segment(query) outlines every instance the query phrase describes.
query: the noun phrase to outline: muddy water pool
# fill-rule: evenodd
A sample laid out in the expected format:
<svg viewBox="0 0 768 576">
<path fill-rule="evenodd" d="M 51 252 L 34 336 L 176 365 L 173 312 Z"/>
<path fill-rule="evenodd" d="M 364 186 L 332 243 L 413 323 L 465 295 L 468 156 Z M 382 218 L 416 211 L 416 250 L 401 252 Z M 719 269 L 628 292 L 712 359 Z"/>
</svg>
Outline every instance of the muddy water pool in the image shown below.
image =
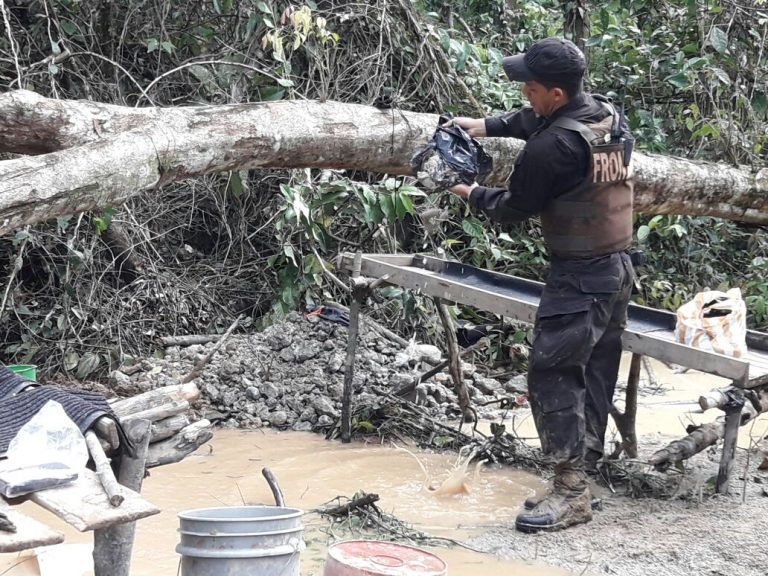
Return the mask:
<svg viewBox="0 0 768 576">
<path fill-rule="evenodd" d="M 181 463 L 151 470 L 142 491 L 147 499 L 162 508 L 162 514 L 138 521 L 131 574 L 138 576 L 168 575 L 177 574 L 179 558 L 174 549 L 178 541 L 178 512 L 188 509 L 248 504 L 274 504 L 272 494 L 261 473 L 263 466 L 269 467 L 278 479 L 288 505 L 308 510 L 324 505 L 338 496 L 350 497 L 359 490 L 379 494 L 379 508 L 418 529 L 438 537 L 461 539 L 480 533 L 489 526 L 513 522 L 523 500 L 544 485 L 541 479 L 532 474 L 505 467 L 484 467 L 477 477 L 467 474 L 470 494 L 436 495 L 424 489 L 425 477 L 414 457 L 391 446 L 351 444 L 327 441 L 317 434 L 293 432 L 218 430 L 210 443 Z M 560 576 L 570 574 L 562 569 L 537 564 L 500 561 L 491 556 L 460 548 L 436 547 L 429 549 L 447 562 L 450 574 L 469 576 L 512 573 L 524 576 Z M 329 522 L 314 514 L 305 516 L 305 540 L 308 546 L 302 554 L 302 576 L 321 576 L 328 543 L 335 541 Z M 15 576 L 39 574 L 35 557 L 27 553 L 19 555 L 0 555 L 0 575 Z M 37 506 L 24 504 L 21 510 L 64 532 L 67 544 L 89 544 L 92 535 L 78 533 Z M 455 455 L 437 455 L 409 449 L 420 460 L 434 481 L 444 480 L 456 461 Z M 69 576 L 61 572 L 55 576 Z"/>
<path fill-rule="evenodd" d="M 151 470 L 151 476 L 145 480 L 143 495 L 162 509 L 162 514 L 138 522 L 131 574 L 138 576 L 176 575 L 179 559 L 174 549 L 178 541 L 178 512 L 194 508 L 273 503 L 272 495 L 260 471 L 265 465 L 273 470 L 284 492 L 287 505 L 311 510 L 339 496 L 350 497 L 359 490 L 380 494 L 380 509 L 434 536 L 462 539 L 483 533 L 488 527 L 512 523 L 525 497 L 544 486 L 536 475 L 508 468 L 484 467 L 475 481 L 470 481 L 470 494 L 438 496 L 423 489 L 425 477 L 412 455 L 388 445 L 343 445 L 310 433 L 261 431 L 217 430 L 211 443 L 181 463 Z M 661 363 L 651 362 L 655 384 L 650 383 L 644 370 L 637 424 L 640 442 L 685 436 L 685 424 L 707 422 L 720 415 L 719 410 L 698 414 L 697 396 L 715 387 L 726 385 L 727 381 L 697 372 L 677 374 Z M 451 576 L 489 576 L 512 574 L 523 576 L 564 576 L 570 572 L 541 564 L 500 561 L 490 556 L 455 547 L 430 549 L 447 562 Z M 307 549 L 302 553 L 302 576 L 320 576 L 328 544 L 334 541 L 328 522 L 311 513 L 305 517 Z M 92 534 L 80 534 L 37 506 L 24 504 L 22 511 L 65 533 L 67 545 L 83 545 L 82 549 L 69 549 L 87 557 Z M 36 576 L 40 573 L 33 553 L 0 555 L 0 576 Z M 428 454 L 413 450 L 435 481 L 444 479 L 455 462 L 456 456 Z M 535 444 L 535 431 L 529 413 L 520 410 L 506 425 Z M 758 432 L 747 427 L 741 429 L 740 444 L 746 448 Z M 767 434 L 765 418 L 759 420 L 761 435 Z M 629 357 L 624 358 L 621 375 L 626 375 Z M 54 576 L 71 576 L 58 569 Z M 58 565 L 74 565 L 72 559 Z"/>
</svg>

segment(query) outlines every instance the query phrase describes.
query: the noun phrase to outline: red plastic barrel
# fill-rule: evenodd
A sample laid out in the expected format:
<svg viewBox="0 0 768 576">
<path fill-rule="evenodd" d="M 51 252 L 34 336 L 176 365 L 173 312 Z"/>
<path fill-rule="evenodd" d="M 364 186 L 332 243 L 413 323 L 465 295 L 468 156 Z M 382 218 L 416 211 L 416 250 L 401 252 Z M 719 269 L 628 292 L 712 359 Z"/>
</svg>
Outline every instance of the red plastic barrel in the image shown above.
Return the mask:
<svg viewBox="0 0 768 576">
<path fill-rule="evenodd" d="M 353 540 L 334 544 L 329 547 L 323 576 L 446 576 L 448 573 L 446 563 L 433 554 L 414 547 L 388 542 L 361 540 Z"/>
</svg>

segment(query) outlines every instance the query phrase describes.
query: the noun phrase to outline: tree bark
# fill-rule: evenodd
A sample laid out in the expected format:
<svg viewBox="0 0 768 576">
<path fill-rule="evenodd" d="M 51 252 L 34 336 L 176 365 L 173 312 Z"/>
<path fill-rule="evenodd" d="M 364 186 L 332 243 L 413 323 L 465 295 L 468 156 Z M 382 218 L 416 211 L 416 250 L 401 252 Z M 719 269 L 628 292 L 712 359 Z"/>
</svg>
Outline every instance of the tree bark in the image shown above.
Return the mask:
<svg viewBox="0 0 768 576">
<path fill-rule="evenodd" d="M 15 91 L 0 95 L 0 152 L 36 155 L 0 161 L 0 234 L 55 217 L 120 204 L 133 195 L 176 181 L 217 172 L 245 169 L 302 167 L 363 170 L 396 175 L 410 175 L 409 158 L 430 139 L 438 119 L 433 115 L 333 102 L 294 101 L 233 105 L 138 109 L 80 101 L 50 100 L 28 91 Z M 664 156 L 635 153 L 635 210 L 658 214 L 706 215 L 758 224 L 768 224 L 768 168 L 753 173 L 749 169 Z M 482 142 L 496 163 L 487 183 L 500 186 L 513 167 L 514 158 L 524 144 L 520 140 L 488 138 Z"/>
<path fill-rule="evenodd" d="M 462 377 L 461 363 L 456 334 L 454 325 L 447 306 L 441 299 L 435 297 L 434 301 L 442 324 L 445 336 L 449 362 L 448 366 L 450 374 L 452 378 L 462 416 L 463 421 L 468 423 L 477 421 L 476 414 L 472 408 L 469 394 Z"/>
<path fill-rule="evenodd" d="M 588 15 L 588 8 L 584 0 L 568 0 L 564 5 L 564 30 L 571 36 L 571 40 L 587 55 L 585 43 L 585 39 L 589 37 Z"/>
<path fill-rule="evenodd" d="M 674 441 L 667 446 L 652 455 L 648 462 L 658 470 L 665 470 L 671 466 L 696 454 L 719 441 L 724 434 L 725 426 L 724 419 L 705 424 L 691 431 L 689 435 L 679 440 Z"/>
<path fill-rule="evenodd" d="M 714 422 L 704 424 L 692 430 L 687 437 L 672 442 L 666 447 L 654 453 L 648 461 L 658 470 L 664 470 L 700 452 L 719 441 L 725 435 L 726 429 L 724 418 L 719 418 Z M 742 409 L 739 421 L 739 426 L 743 426 L 754 419 L 760 414 L 768 412 L 768 389 L 759 392 L 757 406 L 753 405 L 748 401 Z"/>
<path fill-rule="evenodd" d="M 213 435 L 213 426 L 211 422 L 204 419 L 191 424 L 169 439 L 150 444 L 147 455 L 146 466 L 148 468 L 179 462 L 211 439 Z"/>
<path fill-rule="evenodd" d="M 200 391 L 195 383 L 187 384 L 171 385 L 148 391 L 137 396 L 116 401 L 111 406 L 116 415 L 122 419 L 143 411 L 141 417 L 145 419 L 151 419 L 145 411 L 162 407 L 159 418 L 164 418 L 173 415 L 166 410 L 168 404 L 185 401 L 191 404 L 200 398 Z M 187 409 L 184 405 L 181 409 Z"/>
</svg>

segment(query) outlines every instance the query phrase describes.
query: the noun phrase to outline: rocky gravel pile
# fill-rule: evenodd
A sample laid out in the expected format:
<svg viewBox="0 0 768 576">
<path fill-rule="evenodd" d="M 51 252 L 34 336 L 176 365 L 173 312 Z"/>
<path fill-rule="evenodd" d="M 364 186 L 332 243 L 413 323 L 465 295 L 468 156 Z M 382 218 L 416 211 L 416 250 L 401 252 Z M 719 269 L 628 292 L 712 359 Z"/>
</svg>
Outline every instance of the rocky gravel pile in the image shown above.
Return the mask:
<svg viewBox="0 0 768 576">
<path fill-rule="evenodd" d="M 348 331 L 343 325 L 317 317 L 291 313 L 284 320 L 250 336 L 232 336 L 212 358 L 196 382 L 202 391 L 201 416 L 229 427 L 258 428 L 266 426 L 304 431 L 326 429 L 335 423 L 340 415 L 345 366 Z M 383 391 L 391 391 L 413 381 L 442 360 L 441 351 L 435 346 L 411 343 L 405 349 L 364 324 L 359 335 L 355 361 L 353 385 L 355 403 L 375 402 Z M 130 377 L 120 372 L 111 373 L 112 387 L 116 389 L 144 391 L 176 383 L 210 352 L 215 343 L 166 348 L 164 358 L 145 361 L 146 370 Z M 480 418 L 494 418 L 499 414 L 497 405 L 481 406 L 489 401 L 520 392 L 524 387 L 524 375 L 505 382 L 486 377 L 472 364 L 462 363 L 462 369 L 466 385 Z M 414 396 L 436 419 L 448 419 L 459 415 L 456 396 L 449 376 L 445 370 L 419 385 Z"/>
</svg>

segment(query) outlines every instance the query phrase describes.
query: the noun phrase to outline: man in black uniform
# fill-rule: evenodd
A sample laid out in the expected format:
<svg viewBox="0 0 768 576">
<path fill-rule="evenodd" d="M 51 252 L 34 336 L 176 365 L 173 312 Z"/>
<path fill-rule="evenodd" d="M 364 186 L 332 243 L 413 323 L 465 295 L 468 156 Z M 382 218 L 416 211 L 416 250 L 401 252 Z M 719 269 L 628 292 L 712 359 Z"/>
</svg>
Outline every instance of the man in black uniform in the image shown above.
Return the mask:
<svg viewBox="0 0 768 576">
<path fill-rule="evenodd" d="M 538 308 L 528 378 L 531 407 L 544 454 L 554 465 L 553 491 L 517 517 L 516 527 L 523 531 L 553 530 L 587 522 L 592 518 L 587 472 L 595 469 L 603 454 L 603 443 L 621 356 L 621 335 L 625 326 L 634 273 L 628 252 L 632 236 L 632 138 L 623 120 L 607 99 L 582 92 L 585 57 L 571 41 L 549 37 L 534 44 L 525 54 L 504 58 L 503 67 L 510 80 L 524 82 L 523 93 L 532 105 L 515 113 L 482 119 L 459 117 L 453 120 L 475 137 L 514 137 L 526 141 L 505 188 L 489 188 L 477 185 L 457 185 L 450 190 L 493 219 L 503 223 L 520 221 L 539 214 L 550 257 L 550 271 Z"/>
</svg>

